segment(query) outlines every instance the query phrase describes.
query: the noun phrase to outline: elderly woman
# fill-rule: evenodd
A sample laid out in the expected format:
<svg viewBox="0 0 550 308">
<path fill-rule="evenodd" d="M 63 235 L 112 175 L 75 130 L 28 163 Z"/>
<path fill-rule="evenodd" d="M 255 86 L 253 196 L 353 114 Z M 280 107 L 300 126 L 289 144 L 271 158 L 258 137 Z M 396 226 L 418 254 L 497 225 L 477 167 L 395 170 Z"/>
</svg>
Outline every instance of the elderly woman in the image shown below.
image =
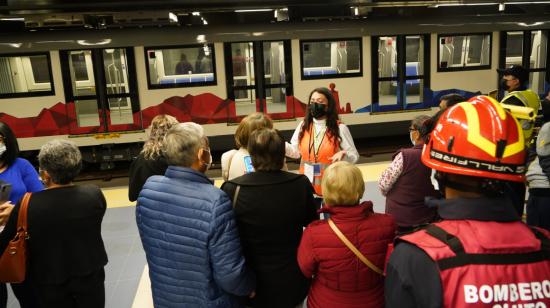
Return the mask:
<svg viewBox="0 0 550 308">
<path fill-rule="evenodd" d="M 432 170 L 421 163 L 421 157 L 422 149 L 429 136 L 433 126 L 433 119 L 425 115 L 421 115 L 412 120 L 409 130 L 410 137 L 413 147 L 409 148 L 401 149 L 394 155 L 393 160 L 386 170 L 382 173 L 378 184 L 382 195 L 386 196 L 386 212 L 394 217 L 400 233 L 406 233 L 412 231 L 420 225 L 432 222 L 436 216 L 436 209 L 427 207 L 424 202 L 426 197 L 436 197 L 438 195 L 432 184 L 431 177 Z"/>
<path fill-rule="evenodd" d="M 362 307 L 384 307 L 384 280 L 382 271 L 385 259 L 388 244 L 392 242 L 395 231 L 395 225 L 391 216 L 373 213 L 373 204 L 369 201 L 358 203 L 364 192 L 364 184 L 362 175 L 359 169 L 349 162 L 337 162 L 328 167 L 323 177 L 322 186 L 325 205 L 321 211 L 331 213 L 329 221 L 325 220 L 312 222 L 305 230 L 298 251 L 298 263 L 304 275 L 313 279 L 312 285 L 308 295 L 307 304 L 308 308 L 335 307 L 343 308 Z M 362 261 L 341 238 L 336 232 L 340 232 L 367 261 Z"/>
<path fill-rule="evenodd" d="M 169 129 L 174 125 L 178 123 L 177 119 L 169 115 L 162 114 L 154 117 L 150 126 L 149 138 L 145 143 L 142 150 L 136 159 L 132 163 L 129 170 L 129 188 L 128 192 L 130 201 L 136 201 L 139 194 L 147 178 L 153 175 L 163 175 L 168 167 L 167 163 L 162 153 L 162 147 L 164 138 Z"/>
<path fill-rule="evenodd" d="M 169 166 L 164 176 L 153 176 L 148 179 L 139 195 L 136 211 L 136 220 L 148 263 L 153 297 L 154 307 L 240 307 L 237 296 L 254 295 L 254 275 L 246 269 L 230 200 L 224 192 L 214 186 L 204 174 L 211 162 L 210 150 L 207 139 L 201 126 L 191 122 L 178 124 L 171 128 L 165 138 L 164 151 Z"/>
<path fill-rule="evenodd" d="M 230 180 L 250 172 L 254 171 L 250 155 L 247 149 L 250 134 L 257 129 L 266 128 L 273 128 L 273 123 L 270 117 L 263 113 L 257 112 L 249 115 L 242 119 L 235 133 L 235 142 L 238 150 L 234 149 L 224 153 L 221 158 L 222 176 L 225 181 Z"/>
<path fill-rule="evenodd" d="M 53 140 L 42 146 L 38 156 L 41 176 L 47 188 L 43 191 L 32 193 L 28 207 L 28 227 L 30 239 L 28 243 L 28 264 L 26 280 L 34 290 L 39 307 L 103 307 L 105 302 L 104 287 L 104 267 L 107 263 L 107 257 L 101 234 L 101 223 L 106 210 L 106 201 L 100 189 L 96 186 L 89 185 L 77 186 L 71 182 L 79 174 L 82 164 L 81 153 L 75 144 L 66 140 Z M 4 231 L 0 235 L 0 252 L 4 251 L 8 243 L 15 236 L 20 203 L 15 206 Z"/>
<path fill-rule="evenodd" d="M 26 192 L 37 192 L 43 190 L 43 186 L 35 169 L 27 160 L 19 157 L 19 148 L 17 139 L 11 128 L 6 124 L 0 121 L 0 182 L 11 185 L 11 190 L 7 200 L 0 200 L 0 232 L 6 223 L 14 205 L 19 201 Z M 22 308 L 31 308 L 36 306 L 34 296 L 27 287 L 25 283 L 20 284 L 11 284 L 13 290 Z M 5 307 L 7 303 L 7 291 L 5 283 L 0 283 L 0 307 Z"/>
<path fill-rule="evenodd" d="M 256 274 L 257 280 L 256 297 L 248 303 L 253 307 L 272 307 L 277 308 L 294 307 L 304 301 L 309 285 L 308 279 L 301 274 L 296 259 L 296 252 L 305 226 L 317 218 L 313 196 L 313 189 L 308 179 L 303 175 L 282 171 L 285 158 L 285 142 L 276 130 L 266 128 L 253 131 L 249 139 L 248 148 L 256 171 L 242 176 L 225 183 L 222 188 L 234 202 L 234 210 L 246 260 Z"/>
</svg>

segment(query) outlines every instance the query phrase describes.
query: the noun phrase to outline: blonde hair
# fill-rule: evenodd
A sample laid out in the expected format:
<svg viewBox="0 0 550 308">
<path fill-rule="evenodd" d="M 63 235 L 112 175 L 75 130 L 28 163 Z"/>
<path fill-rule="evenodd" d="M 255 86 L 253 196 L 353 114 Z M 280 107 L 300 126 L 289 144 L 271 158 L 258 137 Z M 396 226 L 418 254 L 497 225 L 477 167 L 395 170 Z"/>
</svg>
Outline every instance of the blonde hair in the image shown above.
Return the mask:
<svg viewBox="0 0 550 308">
<path fill-rule="evenodd" d="M 262 128 L 266 128 L 273 129 L 273 124 L 272 120 L 267 114 L 256 112 L 249 115 L 242 119 L 235 133 L 235 142 L 237 147 L 240 148 L 242 147 L 247 148 L 249 138 L 251 133 L 256 130 Z"/>
<path fill-rule="evenodd" d="M 175 117 L 168 115 L 162 114 L 154 117 L 150 125 L 150 131 L 148 140 L 145 143 L 141 152 L 144 155 L 145 159 L 155 159 L 161 156 L 163 144 L 164 144 L 164 138 L 171 127 L 179 123 Z"/>
<path fill-rule="evenodd" d="M 341 161 L 330 165 L 324 172 L 322 182 L 322 189 L 324 201 L 327 205 L 338 206 L 356 205 L 363 195 L 365 188 L 361 171 L 354 165 L 348 162 Z"/>
</svg>

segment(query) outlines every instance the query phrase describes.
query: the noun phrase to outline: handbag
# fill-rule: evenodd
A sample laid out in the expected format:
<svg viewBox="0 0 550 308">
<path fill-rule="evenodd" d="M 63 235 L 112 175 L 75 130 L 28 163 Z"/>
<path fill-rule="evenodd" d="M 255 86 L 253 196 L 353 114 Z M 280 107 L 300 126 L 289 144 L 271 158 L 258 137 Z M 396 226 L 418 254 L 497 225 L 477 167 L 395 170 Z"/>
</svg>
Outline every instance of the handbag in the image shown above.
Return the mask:
<svg viewBox="0 0 550 308">
<path fill-rule="evenodd" d="M 11 240 L 0 258 L 0 282 L 19 283 L 25 281 L 27 262 L 27 243 L 28 237 L 27 218 L 28 206 L 31 195 L 31 193 L 26 193 L 21 202 L 18 215 L 17 228 L 16 234 L 12 240 Z"/>
<path fill-rule="evenodd" d="M 328 222 L 328 223 L 331 228 L 338 237 L 356 256 L 368 267 L 375 272 L 383 276 L 385 276 L 384 275 L 383 271 L 371 262 L 352 244 L 338 228 L 333 221 L 329 217 Z"/>
</svg>

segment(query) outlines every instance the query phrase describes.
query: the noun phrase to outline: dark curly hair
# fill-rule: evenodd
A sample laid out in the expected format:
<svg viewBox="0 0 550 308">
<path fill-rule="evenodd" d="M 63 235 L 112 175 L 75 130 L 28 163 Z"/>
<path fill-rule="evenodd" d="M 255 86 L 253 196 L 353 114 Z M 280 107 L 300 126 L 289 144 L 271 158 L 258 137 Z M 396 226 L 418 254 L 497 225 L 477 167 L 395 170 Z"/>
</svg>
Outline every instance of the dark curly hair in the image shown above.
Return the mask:
<svg viewBox="0 0 550 308">
<path fill-rule="evenodd" d="M 6 152 L 0 156 L 0 165 L 6 164 L 4 165 L 10 166 L 14 163 L 17 158 L 19 154 L 19 148 L 17 139 L 14 133 L 10 127 L 4 122 L 0 122 L 0 134 L 4 139 L 4 143 L 6 147 Z"/>
<path fill-rule="evenodd" d="M 307 108 L 303 122 L 303 126 L 301 128 L 298 139 L 301 141 L 306 131 L 309 131 L 313 122 L 313 116 L 312 116 L 309 108 L 311 103 L 310 103 L 313 93 L 318 93 L 324 95 L 327 99 L 328 103 L 326 116 L 327 116 L 326 122 L 328 133 L 329 142 L 330 140 L 335 146 L 339 146 L 341 139 L 339 132 L 339 128 L 338 123 L 339 119 L 338 112 L 335 100 L 329 89 L 324 87 L 320 87 L 313 90 L 310 94 L 308 100 Z"/>
</svg>

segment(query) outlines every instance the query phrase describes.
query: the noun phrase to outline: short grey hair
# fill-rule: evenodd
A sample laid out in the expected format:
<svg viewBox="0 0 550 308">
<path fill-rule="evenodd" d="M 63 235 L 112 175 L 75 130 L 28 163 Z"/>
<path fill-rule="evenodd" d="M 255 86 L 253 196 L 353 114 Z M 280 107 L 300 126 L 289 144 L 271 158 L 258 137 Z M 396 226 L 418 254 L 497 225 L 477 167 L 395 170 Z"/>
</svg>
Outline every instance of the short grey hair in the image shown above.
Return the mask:
<svg viewBox="0 0 550 308">
<path fill-rule="evenodd" d="M 199 124 L 192 122 L 186 122 L 184 123 L 176 124 L 169 130 L 164 140 L 164 155 L 169 165 L 173 165 L 185 167 L 189 167 L 198 159 L 197 154 L 201 146 L 203 146 L 205 138 L 204 129 Z"/>
<path fill-rule="evenodd" d="M 55 139 L 48 142 L 42 146 L 38 155 L 39 165 L 40 169 L 47 171 L 54 183 L 63 185 L 72 182 L 80 172 L 82 167 L 82 157 L 78 148 L 74 142 L 61 139 Z"/>
</svg>

